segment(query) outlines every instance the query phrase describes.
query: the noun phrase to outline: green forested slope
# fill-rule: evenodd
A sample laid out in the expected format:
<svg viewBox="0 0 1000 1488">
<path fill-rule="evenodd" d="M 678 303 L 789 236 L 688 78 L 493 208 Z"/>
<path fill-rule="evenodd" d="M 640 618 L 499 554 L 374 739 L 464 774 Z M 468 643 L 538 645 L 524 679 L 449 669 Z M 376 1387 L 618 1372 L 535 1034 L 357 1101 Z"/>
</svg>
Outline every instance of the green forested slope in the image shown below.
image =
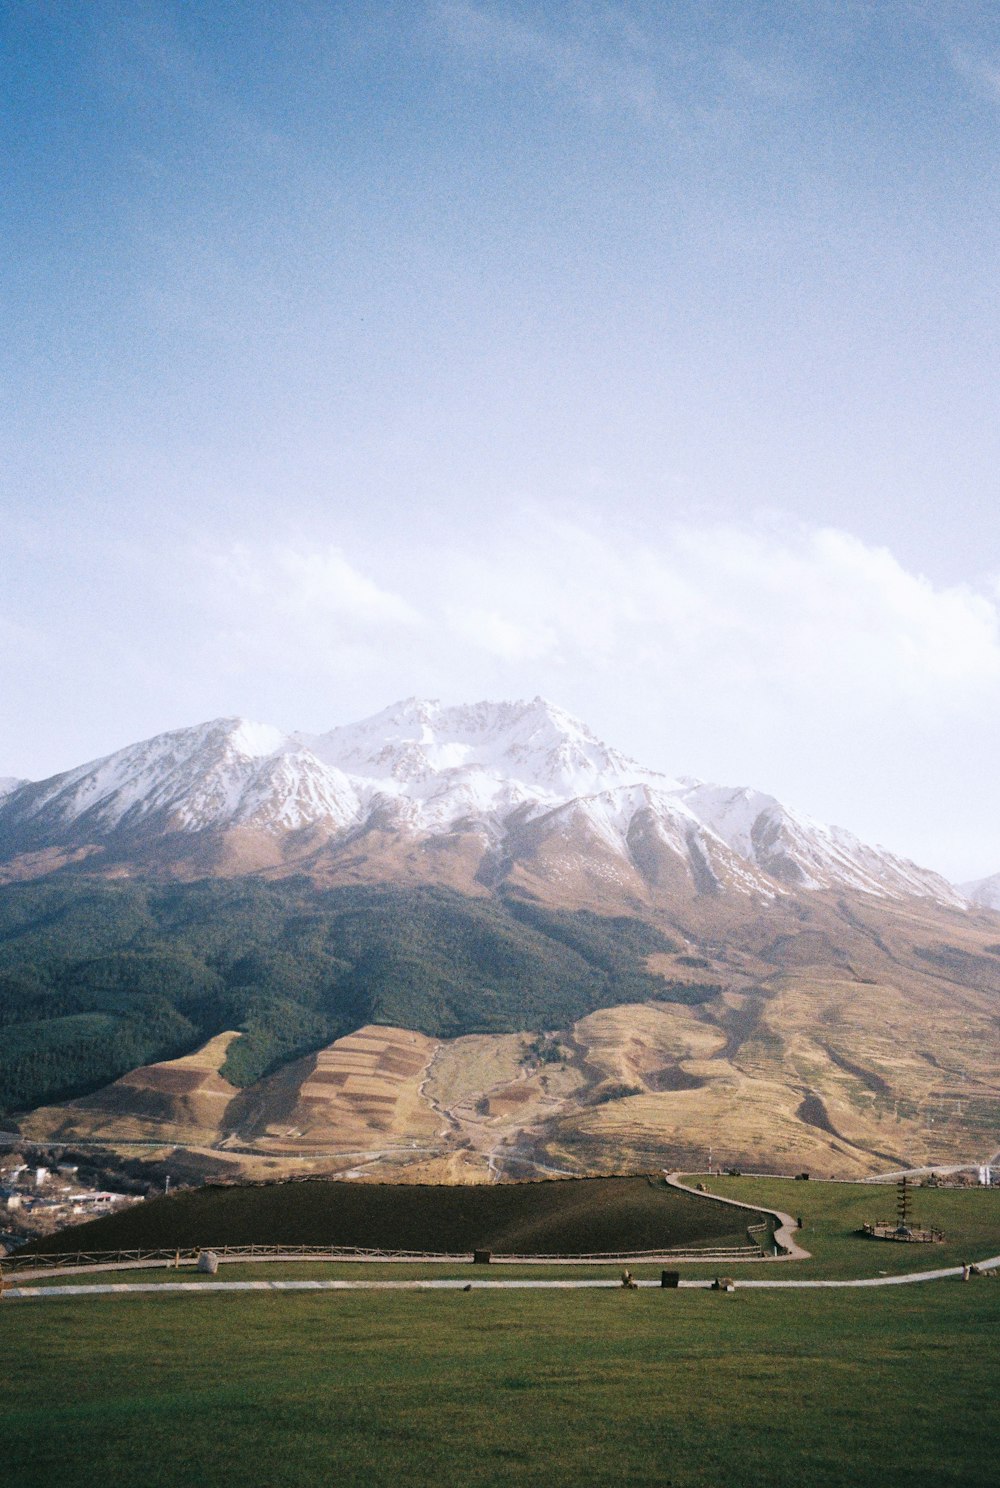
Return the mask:
<svg viewBox="0 0 1000 1488">
<path fill-rule="evenodd" d="M 466 897 L 445 889 L 372 886 L 318 889 L 308 880 L 206 880 L 192 885 L 67 879 L 0 888 L 0 1112 L 23 1110 L 95 1089 L 140 1064 L 181 1054 L 228 1027 L 242 1030 L 222 1073 L 236 1084 L 246 1086 L 284 1062 L 368 1022 L 400 1025 L 436 1036 L 563 1027 L 598 1007 L 655 997 L 696 1002 L 714 994 L 714 986 L 674 988 L 643 970 L 646 955 L 676 949 L 660 931 L 639 919 L 543 909 L 526 901 Z"/>
</svg>

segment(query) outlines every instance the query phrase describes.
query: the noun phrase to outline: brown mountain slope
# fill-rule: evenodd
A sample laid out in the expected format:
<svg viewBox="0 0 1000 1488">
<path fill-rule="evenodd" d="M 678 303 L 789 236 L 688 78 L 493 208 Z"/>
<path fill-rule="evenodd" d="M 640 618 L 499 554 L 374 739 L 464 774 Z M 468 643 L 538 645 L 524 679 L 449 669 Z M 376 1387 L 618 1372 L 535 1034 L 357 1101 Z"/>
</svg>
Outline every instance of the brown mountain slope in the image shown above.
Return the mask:
<svg viewBox="0 0 1000 1488">
<path fill-rule="evenodd" d="M 652 959 L 650 968 L 669 981 L 713 982 L 720 994 L 693 1007 L 666 1000 L 601 1010 L 545 1037 L 518 1034 L 435 1040 L 401 1029 L 368 1027 L 238 1093 L 217 1075 L 230 1034 L 214 1040 L 197 1055 L 135 1072 L 88 1099 L 36 1112 L 21 1124 L 35 1138 L 178 1142 L 247 1172 L 268 1167 L 476 1181 L 548 1170 L 582 1172 L 706 1162 L 710 1148 L 716 1161 L 849 1176 L 901 1166 L 981 1161 L 1000 1147 L 1000 1078 L 997 1059 L 1000 1004 L 1000 954 L 995 920 L 918 904 L 900 906 L 815 895 L 807 903 L 779 901 L 739 920 L 725 904 L 683 919 L 687 949 Z"/>
<path fill-rule="evenodd" d="M 192 1146 L 211 1146 L 226 1128 L 227 1112 L 238 1090 L 219 1075 L 230 1043 L 240 1035 L 233 1030 L 216 1036 L 191 1055 L 138 1068 L 108 1086 L 84 1098 L 51 1107 L 43 1107 L 21 1122 L 21 1129 L 31 1138 L 38 1134 L 55 1140 L 170 1144 L 179 1143 Z"/>
<path fill-rule="evenodd" d="M 90 1097 L 25 1117 L 25 1131 L 100 1141 L 182 1142 L 214 1163 L 310 1165 L 482 1177 L 543 1167 L 588 1171 L 726 1156 L 732 1161 L 855 1172 L 907 1162 L 980 1158 L 1000 1147 L 996 1063 L 1000 1008 L 1000 914 L 971 907 L 938 875 L 813 821 L 755 790 L 672 779 L 640 767 L 546 700 L 449 706 L 413 698 L 321 736 L 293 736 L 239 719 L 219 719 L 159 736 L 8 795 L 0 806 L 0 881 L 49 876 L 78 891 L 82 920 L 63 937 L 26 939 L 15 906 L 6 929 L 25 1046 L 10 1038 L 13 1103 L 85 1084 L 28 1079 L 47 1030 L 39 1027 L 62 1006 L 118 1005 L 162 987 L 165 973 L 114 954 L 114 968 L 101 967 L 100 910 L 86 901 L 93 877 L 155 879 L 162 900 L 205 897 L 203 879 L 256 878 L 254 894 L 210 883 L 206 918 L 214 941 L 237 900 L 311 898 L 311 889 L 378 885 L 389 893 L 340 895 L 363 904 L 361 926 L 345 911 L 334 928 L 313 927 L 304 982 L 277 940 L 243 973 L 228 950 L 198 972 L 203 989 L 221 975 L 238 1001 L 204 1004 L 199 1037 L 230 1019 L 263 1019 L 256 1057 L 244 1046 L 227 1069 L 258 1070 L 355 1020 L 413 1021 L 429 1034 L 580 1019 L 570 1028 L 443 1040 L 399 1028 L 364 1028 L 238 1092 L 221 1077 L 230 1034 L 214 1039 L 196 1056 L 135 1071 Z M 31 978 L 50 956 L 67 956 L 79 939 L 80 957 L 41 979 L 47 996 L 38 1002 Z M 638 945 L 663 948 L 646 969 L 662 979 L 659 997 L 640 973 Z M 295 1038 L 299 990 L 309 984 L 310 1034 Z M 647 921 L 662 932 L 654 941 L 645 926 L 601 924 L 594 915 Z M 624 996 L 648 1002 L 579 1015 Z M 200 881 L 193 891 L 159 887 L 169 879 Z M 417 900 L 455 899 L 432 913 Z M 186 1046 L 147 1038 L 144 1050 Z M 122 1066 L 108 1058 L 91 1077 Z"/>
</svg>

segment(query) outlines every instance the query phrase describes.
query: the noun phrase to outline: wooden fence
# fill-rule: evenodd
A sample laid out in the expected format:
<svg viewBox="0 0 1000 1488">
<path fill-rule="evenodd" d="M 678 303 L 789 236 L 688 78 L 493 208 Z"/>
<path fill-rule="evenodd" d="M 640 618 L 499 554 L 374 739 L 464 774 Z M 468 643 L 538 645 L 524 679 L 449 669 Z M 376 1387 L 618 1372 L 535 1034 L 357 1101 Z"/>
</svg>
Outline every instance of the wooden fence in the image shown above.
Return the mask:
<svg viewBox="0 0 1000 1488">
<path fill-rule="evenodd" d="M 8 1256 L 0 1263 L 6 1275 L 30 1271 L 147 1266 L 161 1261 L 165 1266 L 195 1264 L 203 1250 L 210 1250 L 222 1260 L 264 1261 L 291 1260 L 426 1263 L 471 1263 L 473 1251 L 443 1253 L 343 1246 L 221 1246 L 105 1251 L 86 1251 Z M 644 1251 L 562 1254 L 492 1255 L 493 1264 L 618 1263 L 678 1259 L 716 1261 L 734 1261 L 759 1258 L 763 1252 L 760 1244 L 741 1246 L 719 1247 L 677 1247 Z"/>
</svg>

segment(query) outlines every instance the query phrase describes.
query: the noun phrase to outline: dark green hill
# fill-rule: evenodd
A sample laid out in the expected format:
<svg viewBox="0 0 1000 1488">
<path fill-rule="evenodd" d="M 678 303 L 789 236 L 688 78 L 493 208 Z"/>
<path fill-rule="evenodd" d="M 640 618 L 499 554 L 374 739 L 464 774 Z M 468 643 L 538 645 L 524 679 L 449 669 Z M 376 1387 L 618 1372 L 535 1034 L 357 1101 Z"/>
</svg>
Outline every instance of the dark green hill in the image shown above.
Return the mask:
<svg viewBox="0 0 1000 1488">
<path fill-rule="evenodd" d="M 321 890 L 305 877 L 272 882 L 250 878 L 181 884 L 69 878 L 0 887 L 0 1115 L 82 1095 L 145 1063 L 178 1056 L 228 1028 L 241 1030 L 223 1072 L 235 1085 L 247 1086 L 280 1065 L 366 1023 L 394 1024 L 439 1037 L 561 1028 L 599 1007 L 656 997 L 691 1002 L 715 995 L 716 986 L 672 986 L 643 969 L 646 955 L 677 949 L 658 929 L 637 918 L 551 910 L 514 898 L 474 898 L 436 887 L 355 886 Z"/>
<path fill-rule="evenodd" d="M 145 1248 L 184 1248 L 232 1245 L 338 1245 L 435 1252 L 463 1252 L 486 1247 L 498 1254 L 572 1254 L 672 1248 L 684 1244 L 746 1244 L 745 1223 L 761 1217 L 747 1213 L 745 1219 L 714 1201 L 677 1192 L 658 1177 L 622 1177 L 489 1185 L 388 1185 L 317 1181 L 254 1186 L 206 1187 L 147 1202 L 32 1243 L 21 1254 Z"/>
</svg>

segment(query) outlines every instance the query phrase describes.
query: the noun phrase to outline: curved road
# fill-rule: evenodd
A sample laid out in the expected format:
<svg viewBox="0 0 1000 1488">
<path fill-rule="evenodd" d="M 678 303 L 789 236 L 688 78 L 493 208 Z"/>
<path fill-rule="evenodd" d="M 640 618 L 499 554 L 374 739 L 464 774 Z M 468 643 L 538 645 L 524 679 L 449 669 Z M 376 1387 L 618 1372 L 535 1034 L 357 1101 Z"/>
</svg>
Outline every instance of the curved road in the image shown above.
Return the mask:
<svg viewBox="0 0 1000 1488">
<path fill-rule="evenodd" d="M 811 1259 L 811 1254 L 800 1246 L 796 1238 L 797 1224 L 790 1215 L 761 1205 L 739 1201 L 696 1189 L 683 1182 L 680 1171 L 664 1173 L 667 1184 L 681 1191 L 721 1203 L 729 1207 L 736 1207 L 756 1213 L 768 1214 L 778 1221 L 774 1234 L 776 1244 L 782 1248 L 783 1253 L 772 1259 L 783 1260 Z"/>
</svg>

